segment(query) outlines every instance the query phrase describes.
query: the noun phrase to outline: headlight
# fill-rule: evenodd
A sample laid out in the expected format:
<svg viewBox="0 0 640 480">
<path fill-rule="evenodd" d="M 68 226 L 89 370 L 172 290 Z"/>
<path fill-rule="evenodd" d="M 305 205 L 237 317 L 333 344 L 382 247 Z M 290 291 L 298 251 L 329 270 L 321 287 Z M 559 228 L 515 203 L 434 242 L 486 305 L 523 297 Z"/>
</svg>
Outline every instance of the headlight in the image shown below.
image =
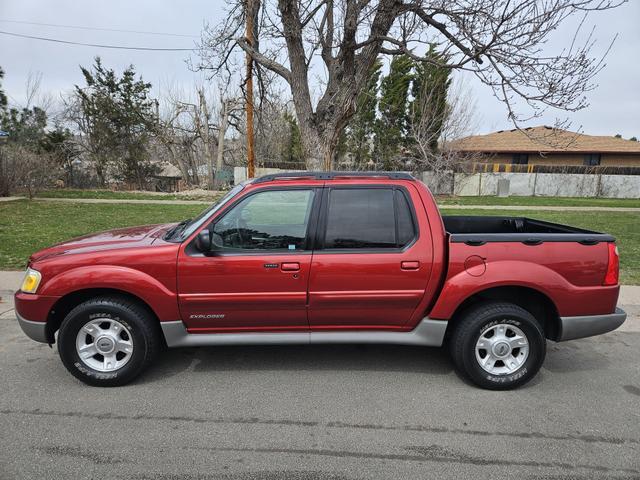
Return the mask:
<svg viewBox="0 0 640 480">
<path fill-rule="evenodd" d="M 41 276 L 40 272 L 30 268 L 28 268 L 22 283 L 20 290 L 25 293 L 35 293 L 41 281 Z"/>
</svg>

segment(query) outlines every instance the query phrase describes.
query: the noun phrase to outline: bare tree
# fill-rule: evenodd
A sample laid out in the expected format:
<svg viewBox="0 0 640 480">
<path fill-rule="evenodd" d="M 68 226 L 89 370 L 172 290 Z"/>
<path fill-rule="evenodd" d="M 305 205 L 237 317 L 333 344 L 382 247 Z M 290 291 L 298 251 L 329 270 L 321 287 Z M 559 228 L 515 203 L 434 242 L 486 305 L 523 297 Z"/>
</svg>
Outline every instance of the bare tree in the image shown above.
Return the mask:
<svg viewBox="0 0 640 480">
<path fill-rule="evenodd" d="M 161 119 L 162 128 L 158 135 L 159 139 L 168 151 L 172 162 L 178 166 L 188 183 L 199 184 L 198 170 L 205 166 L 207 173 L 207 184 L 209 188 L 219 187 L 219 182 L 215 174 L 222 169 L 225 150 L 224 140 L 229 126 L 237 128 L 237 111 L 240 104 L 232 97 L 225 97 L 222 91 L 218 96 L 211 94 L 203 85 L 195 87 L 194 92 L 185 92 L 170 88 L 164 96 L 164 105 L 158 115 Z"/>
<path fill-rule="evenodd" d="M 177 165 L 182 175 L 184 181 L 188 186 L 192 183 L 190 173 L 181 150 L 182 143 L 182 132 L 180 131 L 179 118 L 183 112 L 183 107 L 179 104 L 174 102 L 170 102 L 167 109 L 162 115 L 158 112 L 157 129 L 155 133 L 156 137 L 168 153 L 172 164 Z"/>
<path fill-rule="evenodd" d="M 223 99 L 221 100 L 222 106 L 219 124 L 218 127 L 217 148 L 216 165 L 216 175 L 214 181 L 214 187 L 219 188 L 223 185 L 224 179 L 220 174 L 222 171 L 224 164 L 224 156 L 226 149 L 225 139 L 230 122 L 230 118 L 233 117 L 236 119 L 235 114 L 238 110 L 239 106 L 239 102 L 234 99 Z M 231 125 L 237 125 L 237 122 L 232 122 Z"/>
<path fill-rule="evenodd" d="M 481 162 L 487 158 L 482 154 L 473 152 L 462 152 L 456 149 L 456 140 L 473 133 L 478 125 L 478 120 L 475 102 L 463 83 L 459 81 L 453 83 L 448 93 L 445 105 L 440 105 L 441 90 L 435 84 L 427 84 L 421 93 L 414 108 L 419 111 L 420 115 L 410 114 L 409 135 L 413 145 L 413 155 L 411 166 L 414 171 L 426 172 L 425 179 L 434 193 L 453 193 L 455 173 L 470 172 L 474 163 Z"/>
<path fill-rule="evenodd" d="M 357 96 L 366 83 L 370 69 L 381 54 L 394 55 L 405 54 L 422 61 L 427 44 L 434 44 L 449 60 L 448 68 L 472 71 L 506 105 L 510 118 L 516 123 L 524 117 L 516 109 L 517 100 L 523 100 L 533 108 L 533 115 L 540 115 L 544 109 L 550 107 L 572 111 L 586 107 L 585 95 L 593 86 L 593 78 L 603 66 L 602 60 L 590 55 L 594 43 L 590 34 L 582 46 L 575 41 L 567 48 L 552 55 L 541 48 L 555 30 L 570 17 L 613 8 L 625 0 L 454 0 L 315 0 L 262 0 L 261 9 L 255 12 L 255 27 L 259 41 L 250 45 L 243 36 L 245 0 L 234 0 L 229 3 L 228 15 L 222 23 L 205 29 L 201 44 L 199 68 L 207 70 L 213 75 L 233 71 L 241 65 L 236 46 L 249 53 L 257 66 L 258 75 L 266 70 L 274 72 L 289 85 L 302 135 L 308 168 L 318 169 L 332 167 L 340 133 L 355 111 Z M 321 80 L 314 90 L 311 80 L 320 71 Z"/>
<path fill-rule="evenodd" d="M 50 154 L 36 152 L 19 144 L 3 146 L 0 158 L 4 172 L 0 182 L 0 191 L 4 191 L 7 195 L 14 192 L 25 192 L 31 200 L 38 191 L 52 186 L 59 177 L 60 169 Z"/>
</svg>

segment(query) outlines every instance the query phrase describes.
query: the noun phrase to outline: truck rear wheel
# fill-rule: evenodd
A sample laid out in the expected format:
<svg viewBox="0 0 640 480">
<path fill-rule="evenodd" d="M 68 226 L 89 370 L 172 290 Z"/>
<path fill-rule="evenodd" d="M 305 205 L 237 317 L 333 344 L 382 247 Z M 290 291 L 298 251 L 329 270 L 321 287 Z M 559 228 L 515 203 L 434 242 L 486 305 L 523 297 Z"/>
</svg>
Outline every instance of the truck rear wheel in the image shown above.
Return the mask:
<svg viewBox="0 0 640 480">
<path fill-rule="evenodd" d="M 515 388 L 524 384 L 534 377 L 543 363 L 546 353 L 546 342 L 541 326 L 529 312 L 514 304 L 498 302 L 490 302 L 474 306 L 465 311 L 457 321 L 457 325 L 450 340 L 451 355 L 458 371 L 480 387 L 496 390 L 503 390 Z"/>
<path fill-rule="evenodd" d="M 58 350 L 62 361 L 69 372 L 86 384 L 103 387 L 120 386 L 130 382 L 147 368 L 161 347 L 161 339 L 156 325 L 148 312 L 138 304 L 124 297 L 108 296 L 89 300 L 75 307 L 65 318 L 58 333 Z"/>
</svg>

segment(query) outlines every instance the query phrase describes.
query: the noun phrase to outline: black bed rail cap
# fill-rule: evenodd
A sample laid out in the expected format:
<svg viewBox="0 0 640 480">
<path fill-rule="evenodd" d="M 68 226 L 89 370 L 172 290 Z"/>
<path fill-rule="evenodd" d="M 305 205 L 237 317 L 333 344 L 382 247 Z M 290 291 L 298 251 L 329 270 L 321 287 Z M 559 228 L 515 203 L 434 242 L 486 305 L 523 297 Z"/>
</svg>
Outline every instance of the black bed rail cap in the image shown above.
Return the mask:
<svg viewBox="0 0 640 480">
<path fill-rule="evenodd" d="M 330 172 L 306 171 L 295 171 L 293 172 L 284 172 L 265 175 L 254 179 L 251 183 L 258 184 L 280 179 L 292 179 L 307 178 L 319 180 L 332 180 L 338 178 L 386 178 L 394 180 L 409 180 L 414 181 L 415 179 L 411 174 L 404 172 L 368 172 L 364 171 L 356 172 L 328 171 Z"/>
</svg>

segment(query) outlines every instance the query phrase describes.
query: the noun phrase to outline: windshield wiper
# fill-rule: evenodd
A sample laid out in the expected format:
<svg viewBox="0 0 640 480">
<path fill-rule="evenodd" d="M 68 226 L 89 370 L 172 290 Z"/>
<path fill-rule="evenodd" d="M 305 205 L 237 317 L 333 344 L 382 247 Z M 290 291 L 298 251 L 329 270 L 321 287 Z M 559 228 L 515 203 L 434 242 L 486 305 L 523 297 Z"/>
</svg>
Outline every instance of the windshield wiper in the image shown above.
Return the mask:
<svg viewBox="0 0 640 480">
<path fill-rule="evenodd" d="M 190 223 L 192 219 L 190 218 L 180 222 L 168 231 L 166 235 L 165 234 L 165 239 L 167 239 L 171 238 L 176 234 L 179 232 L 183 231 L 186 226 Z"/>
</svg>

